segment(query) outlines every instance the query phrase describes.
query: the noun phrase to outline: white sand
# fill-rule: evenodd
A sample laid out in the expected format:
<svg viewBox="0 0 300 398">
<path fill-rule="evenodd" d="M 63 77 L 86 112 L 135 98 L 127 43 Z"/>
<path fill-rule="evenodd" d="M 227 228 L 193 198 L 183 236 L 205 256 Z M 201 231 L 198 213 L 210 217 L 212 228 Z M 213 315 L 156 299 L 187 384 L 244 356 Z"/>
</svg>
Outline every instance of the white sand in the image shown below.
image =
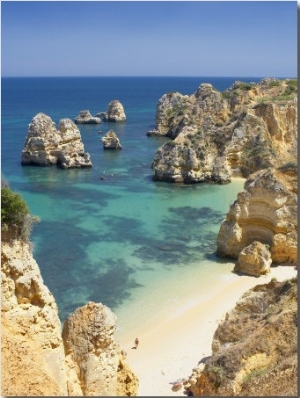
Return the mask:
<svg viewBox="0 0 300 398">
<path fill-rule="evenodd" d="M 192 302 L 182 303 L 181 308 L 170 309 L 169 316 L 158 314 L 155 323 L 141 325 L 134 336 L 123 336 L 119 342 L 127 353 L 127 362 L 138 377 L 140 385 L 138 396 L 183 396 L 183 389 L 173 393 L 171 383 L 182 378 L 188 378 L 191 374 L 193 369 L 203 357 L 211 356 L 211 345 L 214 333 L 220 321 L 224 319 L 226 312 L 234 308 L 237 301 L 246 291 L 256 285 L 268 283 L 274 276 L 280 281 L 296 276 L 297 272 L 293 266 L 280 266 L 272 268 L 270 275 L 258 278 L 247 276 L 239 276 L 233 273 L 228 273 L 221 286 L 213 287 L 211 296 L 205 297 L 199 295 L 199 299 Z M 133 349 L 135 336 L 139 338 L 140 343 L 137 349 Z"/>
</svg>

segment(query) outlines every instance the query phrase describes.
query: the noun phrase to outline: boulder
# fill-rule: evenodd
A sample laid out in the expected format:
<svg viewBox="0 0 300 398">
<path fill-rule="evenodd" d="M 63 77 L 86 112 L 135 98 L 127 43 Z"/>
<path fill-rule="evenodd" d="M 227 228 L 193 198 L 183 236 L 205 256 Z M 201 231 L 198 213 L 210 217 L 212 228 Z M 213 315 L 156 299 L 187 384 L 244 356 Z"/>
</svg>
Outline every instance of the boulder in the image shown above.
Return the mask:
<svg viewBox="0 0 300 398">
<path fill-rule="evenodd" d="M 92 165 L 89 154 L 84 151 L 84 147 L 79 130 L 72 120 L 67 118 L 61 119 L 59 123 L 59 128 L 57 131 L 55 124 L 49 116 L 43 113 L 38 113 L 32 120 L 29 127 L 21 157 L 21 161 L 22 165 L 33 165 L 44 166 L 57 165 L 63 168 L 74 168 L 91 167 Z"/>
<path fill-rule="evenodd" d="M 119 100 L 114 100 L 110 102 L 108 106 L 107 112 L 103 114 L 104 120 L 110 122 L 121 122 L 126 120 L 126 117 L 123 106 Z"/>
<path fill-rule="evenodd" d="M 243 249 L 240 253 L 236 264 L 234 270 L 242 273 L 258 277 L 259 276 L 268 274 L 270 271 L 270 266 L 272 262 L 271 256 L 270 252 L 265 245 L 260 242 L 254 241 L 253 243 Z"/>
<path fill-rule="evenodd" d="M 113 130 L 109 130 L 104 136 L 101 140 L 104 149 L 115 150 L 121 150 L 122 148 L 119 139 L 116 134 Z"/>
<path fill-rule="evenodd" d="M 89 110 L 82 110 L 79 115 L 75 118 L 75 123 L 78 124 L 99 124 L 101 123 L 101 119 L 98 117 L 94 117 L 90 114 Z"/>
</svg>

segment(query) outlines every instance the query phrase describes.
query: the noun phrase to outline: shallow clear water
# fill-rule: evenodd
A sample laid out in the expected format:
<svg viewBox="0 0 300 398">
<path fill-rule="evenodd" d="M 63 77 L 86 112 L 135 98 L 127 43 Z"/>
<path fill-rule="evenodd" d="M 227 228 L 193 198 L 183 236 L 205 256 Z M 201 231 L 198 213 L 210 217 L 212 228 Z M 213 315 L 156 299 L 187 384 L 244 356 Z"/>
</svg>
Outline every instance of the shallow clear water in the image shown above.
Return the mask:
<svg viewBox="0 0 300 398">
<path fill-rule="evenodd" d="M 58 304 L 62 322 L 71 311 L 89 301 L 101 302 L 111 307 L 118 317 L 120 330 L 132 328 L 150 318 L 159 308 L 167 308 L 172 304 L 179 308 L 183 298 L 189 303 L 199 291 L 207 289 L 207 284 L 222 278 L 222 272 L 229 267 L 214 255 L 217 231 L 231 203 L 242 188 L 243 182 L 239 180 L 223 186 L 208 184 L 186 185 L 152 181 L 151 164 L 156 149 L 165 142 L 165 138 L 148 138 L 145 133 L 155 125 L 155 110 L 157 101 L 163 93 L 174 90 L 187 94 L 194 92 L 201 82 L 210 82 L 221 91 L 227 88 L 238 78 L 169 78 L 82 78 L 20 79 L 2 79 L 2 172 L 13 189 L 21 193 L 29 205 L 32 214 L 39 216 L 42 221 L 33 229 L 34 256 L 40 267 L 45 282 L 54 295 Z M 81 109 L 89 109 L 92 114 L 105 110 L 112 99 L 119 99 L 124 106 L 127 117 L 126 123 L 79 126 L 86 151 L 90 153 L 94 168 L 79 170 L 62 170 L 56 167 L 44 168 L 20 165 L 21 154 L 30 121 L 39 111 L 48 114 L 57 123 L 61 117 L 75 118 Z M 99 130 L 108 131 L 111 127 L 116 131 L 123 147 L 122 151 L 104 151 L 101 144 Z"/>
</svg>

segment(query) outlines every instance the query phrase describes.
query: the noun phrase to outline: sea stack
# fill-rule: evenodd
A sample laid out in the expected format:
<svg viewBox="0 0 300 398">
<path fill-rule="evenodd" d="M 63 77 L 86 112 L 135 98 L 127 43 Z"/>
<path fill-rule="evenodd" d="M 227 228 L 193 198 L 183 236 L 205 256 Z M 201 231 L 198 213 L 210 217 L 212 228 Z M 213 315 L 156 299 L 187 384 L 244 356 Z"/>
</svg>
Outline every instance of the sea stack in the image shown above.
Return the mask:
<svg viewBox="0 0 300 398">
<path fill-rule="evenodd" d="M 67 118 L 61 119 L 59 123 L 59 128 L 57 131 L 55 124 L 49 116 L 43 113 L 38 113 L 32 120 L 29 126 L 27 135 L 21 157 L 21 161 L 22 165 L 31 165 L 44 166 L 57 165 L 63 168 L 76 168 L 91 167 L 92 165 L 89 154 L 84 151 L 84 147 L 78 127 L 74 124 L 72 120 Z"/>
<path fill-rule="evenodd" d="M 101 140 L 104 149 L 111 150 L 121 150 L 122 148 L 119 139 L 116 134 L 113 130 L 109 130 Z"/>
<path fill-rule="evenodd" d="M 75 123 L 78 124 L 99 124 L 101 123 L 101 119 L 98 117 L 94 117 L 90 114 L 89 110 L 82 110 L 79 115 L 75 118 Z"/>
<path fill-rule="evenodd" d="M 109 103 L 108 108 L 106 113 L 104 113 L 104 120 L 110 122 L 122 122 L 126 120 L 126 116 L 124 111 L 124 107 L 123 106 L 119 100 L 114 100 Z"/>
</svg>

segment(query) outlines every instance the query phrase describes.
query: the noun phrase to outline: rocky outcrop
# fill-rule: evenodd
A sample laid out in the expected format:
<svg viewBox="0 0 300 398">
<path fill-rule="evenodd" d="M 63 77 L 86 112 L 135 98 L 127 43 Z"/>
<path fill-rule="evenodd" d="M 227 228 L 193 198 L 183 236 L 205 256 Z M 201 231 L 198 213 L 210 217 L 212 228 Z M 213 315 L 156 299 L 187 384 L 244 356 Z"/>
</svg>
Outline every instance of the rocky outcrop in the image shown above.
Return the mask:
<svg viewBox="0 0 300 398">
<path fill-rule="evenodd" d="M 44 396 L 93 395 L 102 396 L 109 395 L 116 396 L 137 395 L 138 382 L 136 377 L 126 363 L 125 354 L 114 340 L 113 335 L 115 328 L 116 316 L 106 307 L 101 304 L 90 303 L 86 306 L 75 311 L 66 321 L 62 339 L 62 331 L 57 308 L 53 295 L 44 284 L 37 264 L 32 256 L 30 245 L 20 240 L 10 240 L 6 242 L 2 241 L 1 250 L 1 332 L 2 366 L 1 370 L 2 384 L 2 396 Z"/>
<path fill-rule="evenodd" d="M 1 294 L 1 323 L 2 369 L 1 373 L 2 379 L 2 396 L 13 395 L 17 396 L 38 395 L 59 396 L 68 395 L 64 348 L 61 333 L 61 327 L 56 304 L 52 294 L 44 284 L 37 264 L 32 257 L 29 244 L 15 239 L 9 243 L 3 242 L 1 246 Z"/>
<path fill-rule="evenodd" d="M 80 131 L 71 119 L 65 118 L 60 120 L 58 131 L 51 118 L 43 113 L 38 113 L 32 120 L 29 126 L 27 135 L 22 153 L 21 160 L 22 165 L 33 165 L 44 166 L 57 165 L 63 168 L 74 168 L 91 167 L 92 165 L 89 154 L 84 151 L 84 146 L 81 137 Z"/>
<path fill-rule="evenodd" d="M 275 279 L 265 285 L 259 285 L 245 293 L 231 312 L 226 315 L 226 319 L 219 325 L 215 333 L 212 346 L 214 354 L 206 360 L 204 368 L 196 367 L 186 386 L 188 395 L 199 396 L 297 396 L 298 357 L 297 342 L 297 280 L 294 279 L 278 283 Z"/>
<path fill-rule="evenodd" d="M 116 317 L 107 306 L 90 302 L 85 306 L 78 309 L 68 317 L 64 324 L 63 333 L 63 337 L 65 345 L 68 373 L 73 383 L 69 383 L 69 391 L 71 391 L 71 395 L 97 396 L 115 396 L 122 391 L 127 395 L 135 395 L 138 385 L 137 379 L 130 370 L 127 375 L 125 384 L 118 379 L 118 372 L 123 370 L 125 357 L 119 346 L 114 340 Z"/>
<path fill-rule="evenodd" d="M 286 80 L 264 79 L 257 84 L 237 82 L 230 88 L 221 93 L 208 83 L 201 84 L 196 92 L 191 95 L 183 95 L 177 92 L 164 94 L 158 102 L 156 116 L 156 128 L 148 132 L 149 136 L 157 135 L 168 137 L 173 140 L 165 144 L 156 152 L 152 166 L 154 175 L 154 179 L 168 181 L 192 183 L 209 181 L 221 183 L 229 182 L 232 176 L 241 176 L 246 177 L 258 170 L 269 167 L 279 167 L 289 161 L 296 161 L 297 157 L 297 80 Z"/>
<path fill-rule="evenodd" d="M 76 124 L 99 124 L 101 123 L 101 119 L 98 117 L 94 117 L 90 114 L 89 110 L 81 110 L 80 113 L 74 120 Z"/>
<path fill-rule="evenodd" d="M 104 136 L 101 140 L 104 149 L 115 150 L 121 150 L 122 148 L 119 139 L 116 134 L 113 130 L 109 130 Z"/>
<path fill-rule="evenodd" d="M 123 106 L 119 100 L 112 100 L 108 105 L 107 111 L 103 116 L 105 121 L 112 122 L 122 122 L 126 120 L 126 117 L 125 112 Z"/>
<path fill-rule="evenodd" d="M 240 272 L 246 274 L 254 276 L 259 276 L 268 274 L 270 272 L 270 268 L 272 261 L 271 254 L 265 245 L 260 242 L 254 241 L 253 243 L 243 249 L 240 253 L 238 257 L 237 263 L 235 264 L 234 271 Z"/>
<path fill-rule="evenodd" d="M 297 263 L 297 168 L 288 164 L 280 169 L 266 169 L 252 174 L 246 181 L 244 187 L 244 191 L 238 194 L 236 201 L 232 204 L 226 218 L 221 225 L 217 240 L 217 251 L 219 255 L 237 258 L 242 250 L 255 241 L 269 245 L 273 263 Z"/>
</svg>

